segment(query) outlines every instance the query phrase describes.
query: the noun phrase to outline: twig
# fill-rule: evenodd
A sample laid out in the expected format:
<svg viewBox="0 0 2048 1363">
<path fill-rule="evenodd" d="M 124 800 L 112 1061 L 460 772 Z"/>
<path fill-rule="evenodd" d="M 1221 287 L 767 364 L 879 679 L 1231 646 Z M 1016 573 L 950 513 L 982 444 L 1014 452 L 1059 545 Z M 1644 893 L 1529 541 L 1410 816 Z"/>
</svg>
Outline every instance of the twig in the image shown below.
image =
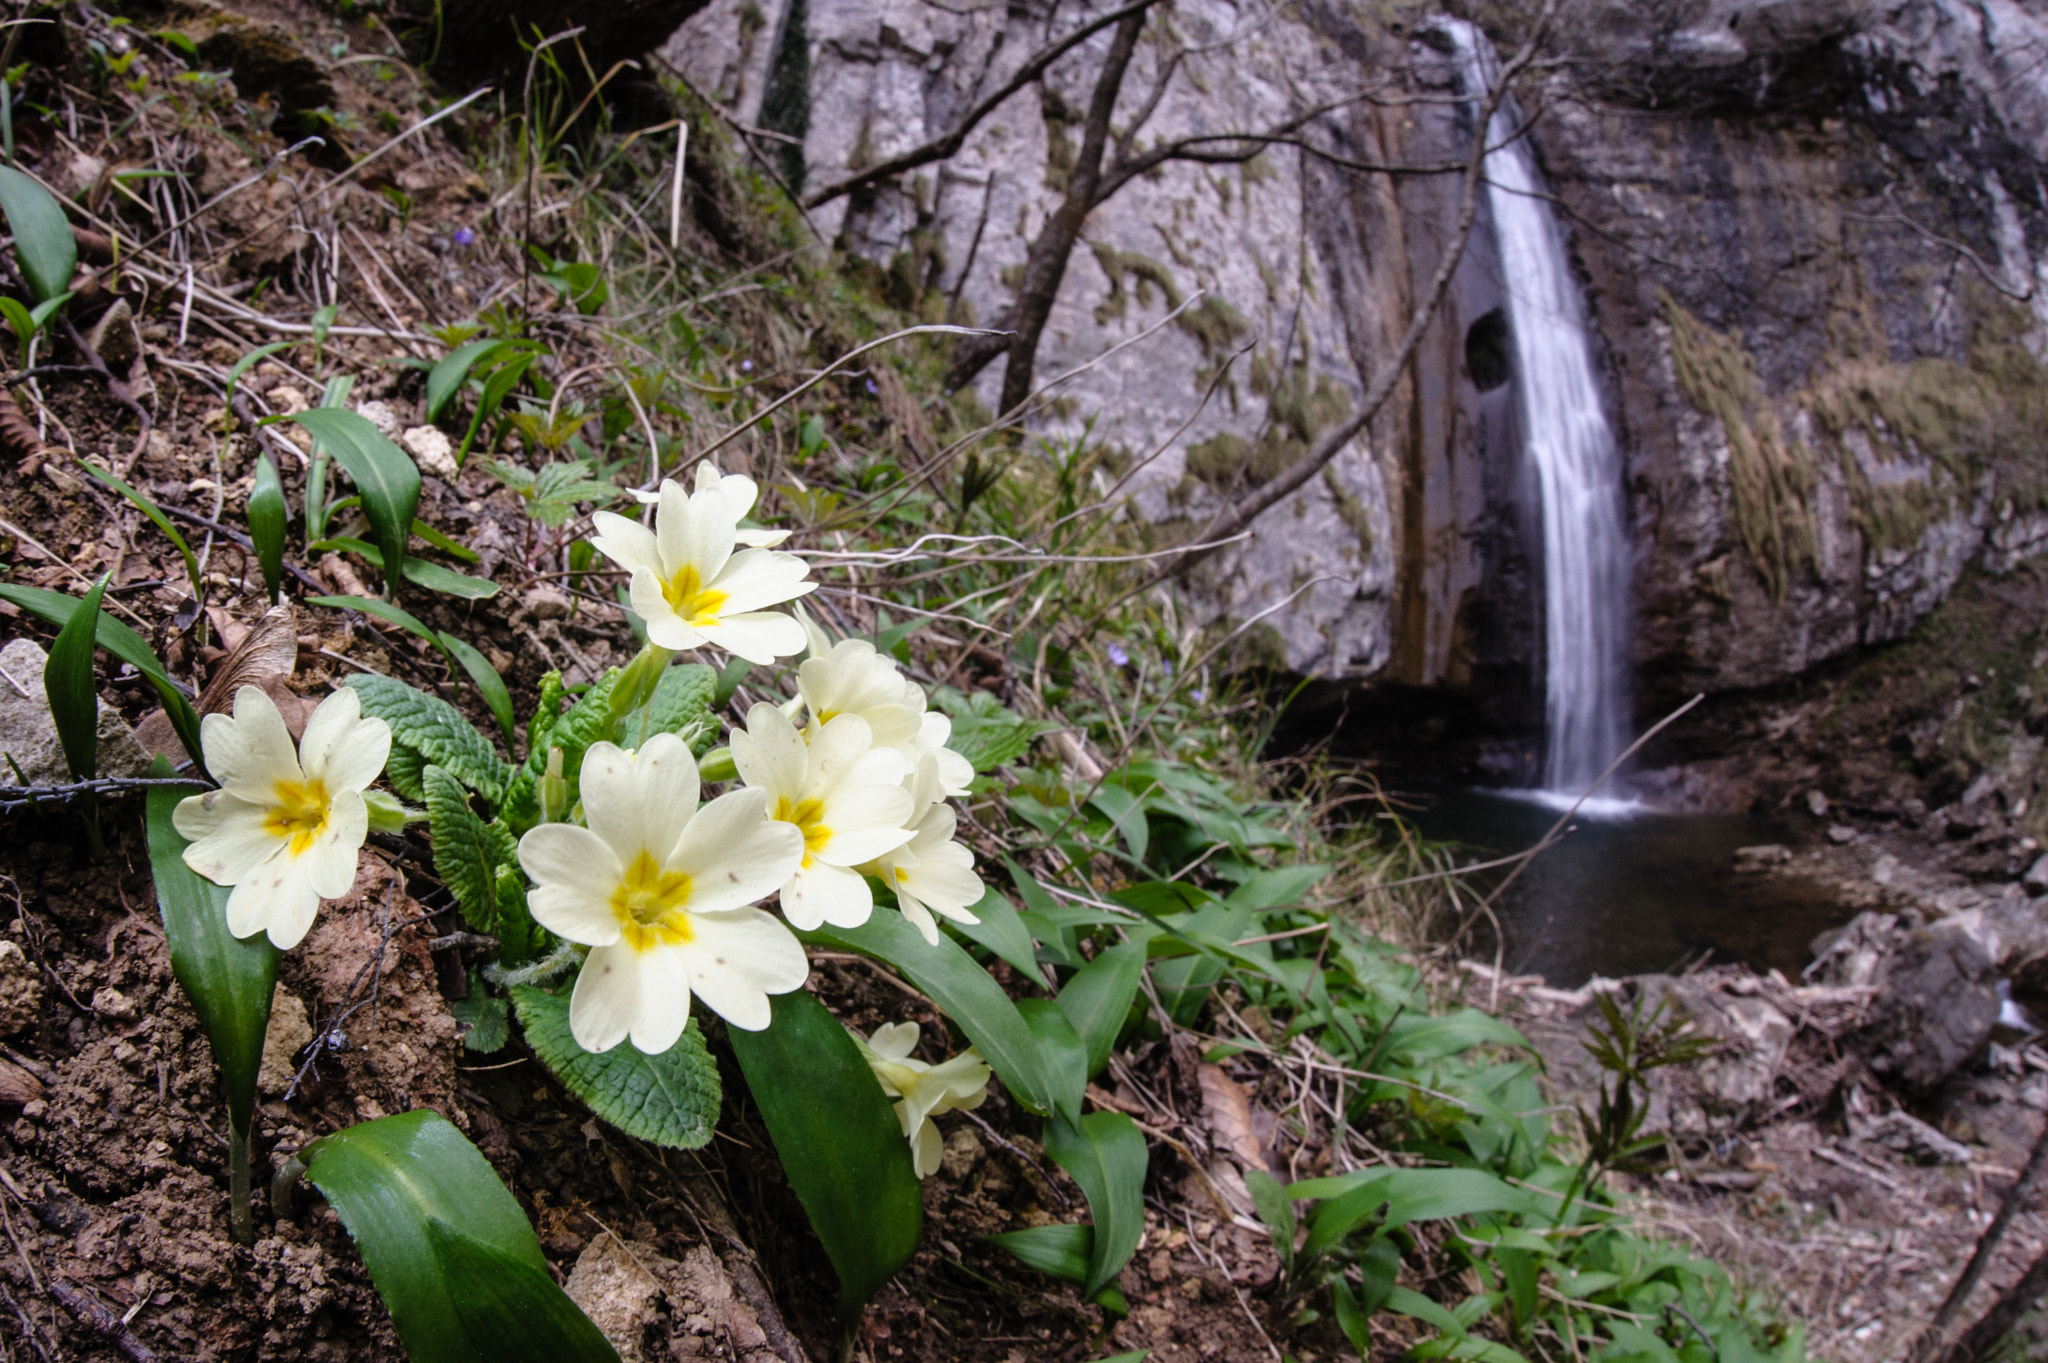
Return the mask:
<svg viewBox="0 0 2048 1363">
<path fill-rule="evenodd" d="M 102 1303 L 61 1279 L 51 1279 L 47 1293 L 82 1323 L 89 1326 L 105 1337 L 133 1363 L 158 1363 L 158 1356 L 138 1339 L 124 1322 Z"/>
</svg>

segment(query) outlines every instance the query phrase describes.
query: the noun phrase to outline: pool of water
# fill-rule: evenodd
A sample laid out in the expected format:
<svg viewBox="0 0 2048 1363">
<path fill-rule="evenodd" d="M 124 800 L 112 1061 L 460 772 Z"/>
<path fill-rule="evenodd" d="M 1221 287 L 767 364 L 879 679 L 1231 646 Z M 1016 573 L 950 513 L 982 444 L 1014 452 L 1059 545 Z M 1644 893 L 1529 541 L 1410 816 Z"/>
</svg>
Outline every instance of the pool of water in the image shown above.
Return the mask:
<svg viewBox="0 0 2048 1363">
<path fill-rule="evenodd" d="M 1543 975 L 1554 987 L 1574 988 L 1595 974 L 1611 977 L 1667 970 L 1702 959 L 1741 963 L 1761 971 L 1776 968 L 1793 978 L 1811 959 L 1809 945 L 1816 936 L 1854 916 L 1822 885 L 1792 877 L 1736 874 L 1732 854 L 1739 847 L 1786 840 L 1786 832 L 1742 818 L 1661 812 L 1645 806 L 1613 802 L 1574 817 L 1571 834 L 1529 863 L 1494 905 L 1504 943 L 1503 967 L 1514 973 Z M 1465 788 L 1414 792 L 1410 816 L 1426 838 L 1461 843 L 1460 864 L 1519 852 L 1535 844 L 1560 815 L 1559 808 L 1528 797 Z M 1489 924 L 1476 924 L 1473 956 L 1488 959 L 1497 946 Z M 1498 884 L 1504 871 L 1471 878 L 1487 890 Z"/>
</svg>

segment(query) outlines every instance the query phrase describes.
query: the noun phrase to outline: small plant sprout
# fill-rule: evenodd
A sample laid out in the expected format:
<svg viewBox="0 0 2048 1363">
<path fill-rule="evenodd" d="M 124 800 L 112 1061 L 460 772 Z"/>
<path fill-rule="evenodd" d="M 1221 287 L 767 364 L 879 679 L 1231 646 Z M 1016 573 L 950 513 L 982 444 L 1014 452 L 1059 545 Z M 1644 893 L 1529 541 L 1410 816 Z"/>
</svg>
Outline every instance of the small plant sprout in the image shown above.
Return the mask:
<svg viewBox="0 0 2048 1363">
<path fill-rule="evenodd" d="M 942 791 L 937 757 L 926 754 L 907 783 L 912 808 L 905 827 L 912 833 L 907 841 L 857 868 L 863 874 L 879 878 L 895 892 L 903 916 L 917 926 L 928 944 L 937 945 L 939 935 L 934 913 L 971 926 L 982 921 L 968 908 L 982 899 L 987 889 L 973 868 L 973 852 L 953 839 L 958 819 Z"/>
<path fill-rule="evenodd" d="M 913 1154 L 917 1177 L 926 1179 L 940 1168 L 943 1145 L 934 1117 L 944 1112 L 977 1108 L 986 1100 L 991 1071 L 972 1047 L 936 1066 L 911 1057 L 920 1034 L 919 1024 L 909 1021 L 881 1026 L 863 1042 L 856 1033 L 854 1041 L 886 1092 L 898 1099 L 894 1109 Z"/>
<path fill-rule="evenodd" d="M 229 929 L 239 939 L 262 933 L 281 951 L 297 946 L 311 927 L 322 899 L 342 896 L 352 887 L 369 820 L 363 792 L 382 772 L 391 748 L 391 731 L 383 719 L 361 717 L 358 693 L 345 687 L 328 696 L 309 719 L 296 755 L 282 716 L 269 696 L 255 686 L 243 686 L 236 694 L 233 713 L 205 716 L 201 736 L 208 768 L 221 783 L 221 788 L 181 800 L 173 817 L 177 832 L 192 842 L 184 851 L 185 864 L 216 884 L 235 887 L 225 907 Z"/>
<path fill-rule="evenodd" d="M 900 846 L 912 836 L 906 824 L 914 810 L 912 794 L 902 787 L 903 762 L 897 752 L 874 748 L 868 724 L 857 715 L 840 715 L 806 736 L 772 704 L 762 701 L 749 711 L 747 729 L 732 734 L 733 760 L 743 782 L 766 796 L 768 817 L 801 833 L 804 854 L 780 893 L 783 912 L 794 926 L 807 931 L 828 923 L 836 927 L 858 927 L 873 911 L 873 893 L 855 867 Z"/>
<path fill-rule="evenodd" d="M 649 641 L 665 649 L 679 650 L 711 645 L 763 666 L 804 650 L 805 632 L 792 617 L 763 609 L 812 592 L 806 563 L 793 555 L 752 548 L 735 553 L 738 515 L 721 491 L 709 488 L 688 495 L 671 479 L 662 484 L 654 531 L 615 514 L 599 511 L 593 517 L 598 533 L 591 541 L 598 551 L 631 573 L 630 604 L 646 625 Z"/>
<path fill-rule="evenodd" d="M 565 939 L 592 947 L 573 990 L 570 1013 L 572 1036 L 584 1050 L 599 1054 L 630 1038 L 640 1052 L 659 1055 L 675 1045 L 687 1025 L 693 992 L 735 1028 L 766 1029 L 772 1016 L 769 996 L 800 989 L 810 973 L 803 949 L 781 921 L 751 906 L 785 884 L 803 857 L 803 837 L 794 827 L 766 819 L 766 794 L 751 789 L 728 792 L 699 809 L 699 772 L 687 745 L 675 734 L 660 734 L 633 753 L 606 741 L 591 745 L 581 765 L 580 794 L 587 826 L 547 823 L 529 830 L 519 842 L 519 862 L 537 886 L 528 900 L 535 921 Z"/>
</svg>

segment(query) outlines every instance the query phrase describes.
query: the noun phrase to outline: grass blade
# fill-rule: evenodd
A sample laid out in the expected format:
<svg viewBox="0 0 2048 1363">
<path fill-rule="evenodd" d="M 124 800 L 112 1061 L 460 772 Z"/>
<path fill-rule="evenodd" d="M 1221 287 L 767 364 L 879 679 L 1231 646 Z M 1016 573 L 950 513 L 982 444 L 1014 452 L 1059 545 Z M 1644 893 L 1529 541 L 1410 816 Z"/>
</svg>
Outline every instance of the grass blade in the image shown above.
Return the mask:
<svg viewBox="0 0 2048 1363">
<path fill-rule="evenodd" d="M 79 466 L 100 482 L 114 489 L 139 510 L 170 539 L 182 558 L 195 598 L 203 598 L 204 594 L 196 556 L 188 542 L 153 500 L 113 473 L 84 460 L 78 460 Z"/>
<path fill-rule="evenodd" d="M 68 220 L 55 198 L 31 176 L 10 167 L 0 167 L 0 214 L 4 214 L 15 241 L 15 255 L 22 275 L 39 300 L 48 300 L 65 293 L 76 267 L 76 246 Z"/>
<path fill-rule="evenodd" d="M 406 545 L 420 496 L 420 474 L 410 455 L 384 437 L 364 416 L 342 408 L 320 407 L 293 414 L 290 418 L 306 429 L 332 454 L 355 483 L 384 557 L 386 595 L 395 597 L 406 556 Z"/>
<path fill-rule="evenodd" d="M 835 1267 L 841 1283 L 839 1315 L 848 1320 L 908 1260 L 916 1247 L 922 1220 L 921 1193 L 908 1146 L 890 1102 L 846 1030 L 807 989 L 773 997 L 772 1025 L 758 1033 L 731 1027 L 727 1034 L 792 1186 Z"/>
<path fill-rule="evenodd" d="M 480 578 L 464 575 L 430 561 L 408 556 L 403 562 L 401 572 L 405 579 L 420 587 L 464 600 L 487 599 L 496 595 L 500 589 L 499 584 Z M 308 544 L 308 553 L 332 551 L 352 553 L 382 571 L 385 557 L 378 548 L 354 537 L 331 537 Z"/>
<path fill-rule="evenodd" d="M 469 677 L 497 721 L 503 734 L 508 754 L 516 751 L 516 720 L 509 690 L 498 671 L 480 651 L 466 641 L 442 631 L 439 636 L 443 647 Z"/>
<path fill-rule="evenodd" d="M 273 603 L 280 598 L 283 578 L 283 554 L 288 508 L 278 473 L 267 454 L 259 454 L 247 506 L 247 519 L 251 537 L 265 582 L 267 599 Z"/>
<path fill-rule="evenodd" d="M 95 640 L 92 626 L 109 579 L 103 574 L 59 632 L 50 649 L 44 675 L 46 697 L 69 770 L 75 780 L 91 780 L 96 772 L 98 713 L 98 692 L 93 667 Z"/>
</svg>

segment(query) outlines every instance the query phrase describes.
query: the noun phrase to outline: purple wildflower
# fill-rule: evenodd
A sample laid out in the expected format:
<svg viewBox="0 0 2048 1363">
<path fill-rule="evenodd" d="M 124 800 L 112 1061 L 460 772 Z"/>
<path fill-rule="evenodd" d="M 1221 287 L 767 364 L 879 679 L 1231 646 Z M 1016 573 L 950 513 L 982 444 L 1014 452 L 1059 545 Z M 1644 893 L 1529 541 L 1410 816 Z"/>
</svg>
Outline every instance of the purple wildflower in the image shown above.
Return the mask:
<svg viewBox="0 0 2048 1363">
<path fill-rule="evenodd" d="M 1119 644 L 1112 642 L 1107 646 L 1107 656 L 1113 665 L 1120 668 L 1128 665 L 1130 661 L 1127 651 Z"/>
<path fill-rule="evenodd" d="M 749 359 L 743 359 L 740 363 L 739 368 L 742 373 L 750 373 L 753 368 L 753 362 Z"/>
<path fill-rule="evenodd" d="M 455 245 L 466 247 L 474 243 L 475 237 L 474 231 L 466 226 L 457 228 L 452 234 L 452 240 Z"/>
<path fill-rule="evenodd" d="M 870 395 L 878 395 L 878 386 L 874 380 L 871 378 L 865 381 L 866 392 Z"/>
</svg>

